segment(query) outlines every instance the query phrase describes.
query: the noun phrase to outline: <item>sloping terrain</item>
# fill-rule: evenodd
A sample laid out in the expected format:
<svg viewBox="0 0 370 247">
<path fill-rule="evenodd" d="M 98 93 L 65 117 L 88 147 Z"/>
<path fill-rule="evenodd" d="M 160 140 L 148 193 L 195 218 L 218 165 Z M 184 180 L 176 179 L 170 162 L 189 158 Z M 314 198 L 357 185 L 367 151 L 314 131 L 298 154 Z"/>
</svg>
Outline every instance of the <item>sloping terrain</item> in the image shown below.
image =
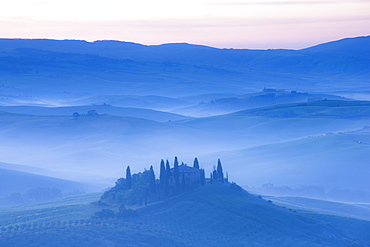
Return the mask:
<svg viewBox="0 0 370 247">
<path fill-rule="evenodd" d="M 74 172 L 112 176 L 122 172 L 128 164 L 135 165 L 140 169 L 150 163 L 158 163 L 158 156 L 173 157 L 181 150 L 185 150 L 188 154 L 202 147 L 203 152 L 210 152 L 216 146 L 220 149 L 221 144 L 217 142 L 211 144 L 209 143 L 218 138 L 205 131 L 197 130 L 184 126 L 176 125 L 169 121 L 162 123 L 140 118 L 125 117 L 105 115 L 99 116 L 81 116 L 77 118 L 71 116 L 41 116 L 4 113 L 0 118 L 1 131 L 0 136 L 2 140 L 1 149 L 2 161 L 34 166 L 62 172 Z M 192 145 L 196 135 L 199 139 L 196 146 Z"/>
<path fill-rule="evenodd" d="M 0 106 L 0 110 L 6 112 L 22 114 L 30 115 L 49 116 L 72 116 L 76 112 L 82 115 L 87 115 L 89 111 L 96 111 L 96 114 L 100 115 L 104 115 L 106 114 L 114 116 L 120 116 L 140 118 L 161 122 L 165 122 L 172 121 L 188 119 L 188 117 L 183 116 L 176 114 L 158 111 L 147 109 L 136 108 L 120 107 L 116 107 L 106 104 L 107 105 L 102 104 L 102 105 L 77 106 L 63 107 L 48 107 L 26 106 Z"/>
<path fill-rule="evenodd" d="M 243 163 L 258 164 L 259 157 L 270 157 L 269 164 L 281 161 L 279 156 L 272 155 L 275 146 L 258 147 L 255 155 L 241 155 L 244 151 L 233 151 L 250 147 L 289 141 L 306 137 L 362 128 L 368 124 L 370 116 L 368 102 L 336 101 L 319 101 L 262 108 L 214 117 L 160 122 L 139 118 L 106 115 L 92 116 L 87 115 L 78 117 L 58 115 L 30 115 L 2 112 L 0 118 L 1 155 L 4 162 L 28 165 L 60 171 L 79 172 L 113 177 L 117 172 L 122 173 L 126 165 L 134 165 L 139 170 L 150 164 L 158 164 L 158 157 L 172 158 L 177 155 L 183 158 L 188 163 L 192 162 L 193 157 L 214 153 L 212 160 L 222 158 L 234 170 L 240 169 Z M 323 162 L 329 162 L 335 146 L 325 145 L 325 138 L 312 138 L 296 143 L 276 145 L 291 147 L 284 153 L 294 160 L 295 154 L 308 155 L 307 150 L 321 150 Z M 366 155 L 354 151 L 356 146 L 346 152 L 343 158 L 332 158 L 334 162 L 339 161 L 362 160 Z M 242 176 L 249 168 L 243 169 L 236 181 L 248 185 Z M 357 144 L 349 140 L 350 145 L 356 145 L 366 154 L 366 145 Z M 213 163 L 204 163 L 205 167 L 210 170 Z M 223 151 L 231 151 L 230 153 L 218 153 Z M 19 109 L 29 109 L 21 106 Z"/>
<path fill-rule="evenodd" d="M 221 135 L 233 137 L 235 143 L 243 139 L 245 147 L 251 145 L 256 146 L 265 143 L 271 143 L 285 140 L 289 140 L 332 132 L 360 129 L 368 124 L 370 113 L 370 105 L 368 101 L 338 101 L 324 100 L 321 101 L 279 105 L 268 107 L 252 109 L 219 116 L 194 119 L 179 121 L 179 124 L 197 129 L 207 130 L 217 135 Z"/>
<path fill-rule="evenodd" d="M 357 243 L 361 246 L 367 246 L 370 240 L 366 233 L 370 226 L 368 221 L 325 218 L 323 216 L 298 213 L 275 205 L 255 196 L 249 194 L 236 185 L 224 184 L 213 184 L 186 194 L 137 210 L 138 216 L 130 218 L 114 218 L 98 220 L 68 221 L 74 211 L 92 212 L 92 205 L 68 206 L 64 208 L 45 208 L 41 211 L 35 209 L 26 211 L 27 217 L 22 211 L 16 212 L 2 213 L 1 225 L 7 229 L 1 232 L 0 244 L 5 245 L 19 246 L 25 243 L 29 246 L 67 246 L 105 246 L 109 245 L 116 246 L 230 246 L 337 246 L 350 246 Z M 17 220 L 17 224 L 21 225 L 24 218 L 24 227 L 19 230 L 14 230 L 15 226 L 8 228 L 12 223 L 10 216 Z M 39 213 L 39 218 L 33 224 L 29 223 L 33 213 Z M 54 223 L 47 217 L 52 213 L 59 223 Z M 355 232 L 351 230 L 355 225 L 364 230 Z"/>
<path fill-rule="evenodd" d="M 250 109 L 284 104 L 326 100 L 350 100 L 345 98 L 333 95 L 323 94 L 317 94 L 303 93 L 295 91 L 289 91 L 273 89 L 265 89 L 261 92 L 244 95 L 235 95 L 225 98 L 214 98 L 207 102 L 199 99 L 198 104 L 188 107 L 177 109 L 172 112 L 174 112 L 190 116 L 199 117 L 205 117 L 215 115 L 219 115 Z"/>
<path fill-rule="evenodd" d="M 348 203 L 335 201 L 314 199 L 315 198 L 295 197 L 291 196 L 271 197 L 263 197 L 270 200 L 279 205 L 298 210 L 311 211 L 320 213 L 336 215 L 355 218 L 362 219 L 369 221 L 370 219 L 370 209 L 369 204 L 353 203 Z"/>
<path fill-rule="evenodd" d="M 227 170 L 233 175 L 231 179 L 253 187 L 258 187 L 270 183 L 276 186 L 289 186 L 293 189 L 302 186 L 316 186 L 320 191 L 306 191 L 307 195 L 322 198 L 326 197 L 346 201 L 370 201 L 370 184 L 368 178 L 370 175 L 369 160 L 370 148 L 370 135 L 368 127 L 363 130 L 337 134 L 329 133 L 322 136 L 315 136 L 293 141 L 259 146 L 246 149 L 213 154 L 202 158 L 206 161 L 214 159 L 216 157 L 223 157 L 224 164 L 228 164 Z M 295 192 L 282 187 L 281 190 L 276 189 L 265 193 L 279 194 L 290 193 L 295 194 Z M 330 191 L 334 189 L 338 190 Z"/>
<path fill-rule="evenodd" d="M 368 68 L 370 64 L 368 46 L 369 37 L 360 37 L 324 44 L 320 46 L 302 50 L 252 50 L 222 49 L 186 44 L 168 44 L 157 46 L 150 46 L 114 41 L 100 41 L 89 43 L 84 41 L 28 40 L 0 39 L 0 75 L 3 93 L 1 99 L 2 104 L 15 104 L 59 101 L 63 98 L 73 99 L 98 95 L 155 95 L 171 97 L 184 96 L 205 93 L 249 93 L 267 87 L 318 92 L 356 91 L 361 92 L 369 87 L 369 75 Z"/>
<path fill-rule="evenodd" d="M 13 193 L 25 193 L 27 190 L 40 187 L 56 188 L 61 190 L 62 192 L 66 193 L 80 190 L 81 191 L 92 190 L 93 188 L 83 184 L 71 181 L 30 173 L 12 170 L 0 168 L 0 185 L 1 189 L 0 192 L 0 196 L 2 196 Z"/>
</svg>

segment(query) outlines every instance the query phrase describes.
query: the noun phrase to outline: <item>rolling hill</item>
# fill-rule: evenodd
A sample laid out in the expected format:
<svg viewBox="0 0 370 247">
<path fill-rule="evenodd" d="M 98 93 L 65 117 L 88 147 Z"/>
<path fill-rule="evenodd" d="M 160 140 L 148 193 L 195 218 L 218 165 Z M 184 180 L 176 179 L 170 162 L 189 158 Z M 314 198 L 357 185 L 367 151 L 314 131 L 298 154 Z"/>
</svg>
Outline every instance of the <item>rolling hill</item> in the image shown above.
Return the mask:
<svg viewBox="0 0 370 247">
<path fill-rule="evenodd" d="M 140 169 L 145 167 L 149 164 L 158 164 L 158 157 L 163 157 L 171 159 L 176 155 L 182 157 L 189 165 L 195 156 L 202 156 L 214 153 L 221 159 L 225 154 L 225 161 L 234 167 L 234 163 L 224 151 L 238 150 L 256 146 L 284 142 L 327 133 L 360 129 L 369 123 L 369 102 L 345 101 L 333 101 L 311 102 L 283 105 L 244 111 L 215 117 L 158 122 L 140 118 L 107 115 L 97 116 L 82 116 L 77 119 L 71 116 L 43 115 L 29 115 L 3 112 L 0 116 L 0 136 L 2 140 L 0 144 L 2 161 L 39 167 L 62 172 L 73 172 L 102 175 L 108 177 L 112 177 L 118 173 L 123 173 L 124 167 L 130 164 Z M 326 147 L 330 153 L 330 146 L 325 146 L 325 140 L 320 138 L 310 144 Z M 245 180 L 240 177 L 236 181 L 243 184 Z M 288 151 L 294 151 L 294 142 Z M 211 170 L 211 162 L 206 167 Z M 304 145 L 295 143 L 303 149 Z M 259 153 L 263 156 L 263 148 Z M 32 109 L 19 107 L 19 109 Z M 59 108 L 63 110 L 70 108 Z"/>
<path fill-rule="evenodd" d="M 1 213 L 0 225 L 6 230 L 1 232 L 0 244 L 18 246 L 25 243 L 29 246 L 64 246 L 105 246 L 109 245 L 118 246 L 238 246 L 312 246 L 316 247 L 325 246 L 349 246 L 357 244 L 361 246 L 367 246 L 370 240 L 366 232 L 370 227 L 369 222 L 353 219 L 295 212 L 275 205 L 248 193 L 235 184 L 213 184 L 179 196 L 137 210 L 138 215 L 135 217 L 92 220 L 77 217 L 70 221 L 75 212 L 85 212 L 81 216 L 86 217 L 93 212 L 94 208 L 88 205 L 75 205 L 7 212 Z M 57 223 L 50 219 L 51 214 Z M 37 220 L 32 216 L 38 214 Z M 352 230 L 357 226 L 358 231 Z"/>
<path fill-rule="evenodd" d="M 198 104 L 174 110 L 174 112 L 189 116 L 198 117 L 203 117 L 226 114 L 249 109 L 292 103 L 296 103 L 325 100 L 339 100 L 344 101 L 349 99 L 333 95 L 323 94 L 302 93 L 295 91 L 289 91 L 273 89 L 265 89 L 261 92 L 244 95 L 233 95 L 226 98 L 216 98 L 216 97 L 208 101 L 199 100 Z"/>
<path fill-rule="evenodd" d="M 24 193 L 31 189 L 38 188 L 55 188 L 59 189 L 64 193 L 70 193 L 74 191 L 90 191 L 95 188 L 84 184 L 67 180 L 50 177 L 31 173 L 18 171 L 14 170 L 0 168 L 0 186 L 1 188 L 0 193 L 0 197 L 10 194 L 15 193 Z"/>
<path fill-rule="evenodd" d="M 73 113 L 76 112 L 82 115 L 87 115 L 89 111 L 93 110 L 98 112 L 96 113 L 102 115 L 106 114 L 114 116 L 119 116 L 139 118 L 146 119 L 154 121 L 163 122 L 181 120 L 188 119 L 188 117 L 183 116 L 176 114 L 158 111 L 147 109 L 139 108 L 117 107 L 105 104 L 100 105 L 79 106 L 61 107 L 48 107 L 26 106 L 0 106 L 0 110 L 6 112 L 21 114 L 33 115 L 44 116 L 72 116 Z"/>
<path fill-rule="evenodd" d="M 365 37 L 351 38 L 346 38 L 341 40 L 330 42 L 303 49 L 303 51 L 314 52 L 332 53 L 347 54 L 354 54 L 357 56 L 365 58 L 370 54 L 370 46 L 368 40 L 369 36 Z"/>
<path fill-rule="evenodd" d="M 341 216 L 361 219 L 369 221 L 370 219 L 370 209 L 369 204 L 353 203 L 337 202 L 339 201 L 322 200 L 304 197 L 285 196 L 277 197 L 266 196 L 265 199 L 268 200 L 268 199 L 281 206 L 287 207 L 293 209 L 305 211 L 312 211 L 325 214 L 337 215 Z"/>
<path fill-rule="evenodd" d="M 313 135 L 318 135 L 330 132 L 335 132 L 360 129 L 368 124 L 370 106 L 368 101 L 337 101 L 326 100 L 322 101 L 300 103 L 279 105 L 268 107 L 252 109 L 218 116 L 178 121 L 179 124 L 197 129 L 207 130 L 217 135 L 222 135 L 233 139 L 235 144 L 247 146 L 255 146 L 268 143 L 278 142 L 296 139 Z M 230 147 L 234 145 L 229 143 Z"/>
<path fill-rule="evenodd" d="M 211 93 L 225 93 L 242 94 L 258 91 L 263 87 L 326 93 L 345 92 L 360 93 L 369 88 L 369 55 L 367 45 L 369 37 L 358 37 L 333 42 L 302 50 L 251 50 L 223 49 L 187 44 L 168 44 L 157 46 L 150 46 L 114 41 L 98 41 L 91 43 L 83 41 L 63 40 L 32 40 L 0 39 L 0 72 L 2 95 L 0 102 L 5 105 L 38 104 L 58 101 L 62 104 L 75 99 L 100 95 L 137 95 L 141 96 L 152 95 L 171 97 L 188 96 Z"/>
<path fill-rule="evenodd" d="M 61 172 L 73 172 L 110 177 L 122 172 L 128 164 L 134 165 L 140 169 L 150 163 L 157 163 L 158 156 L 172 157 L 182 150 L 189 153 L 197 151 L 208 152 L 218 146 L 217 150 L 220 150 L 220 142 L 209 143 L 218 138 L 208 132 L 174 124 L 174 122 L 158 122 L 140 118 L 105 115 L 97 116 L 81 116 L 77 118 L 70 116 L 43 116 L 5 113 L 0 119 L 1 130 L 0 135 L 2 140 L 1 149 L 2 161 L 39 167 Z M 193 142 L 196 135 L 200 139 L 195 147 Z"/>
<path fill-rule="evenodd" d="M 370 175 L 369 163 L 370 145 L 370 134 L 367 126 L 363 130 L 337 134 L 329 133 L 322 136 L 314 136 L 293 141 L 253 147 L 245 149 L 219 153 L 203 157 L 203 160 L 207 161 L 219 157 L 223 157 L 224 164 L 228 164 L 228 171 L 233 175 L 232 179 L 253 187 L 258 187 L 269 183 L 278 187 L 271 187 L 271 190 L 259 191 L 262 193 L 284 195 L 302 195 L 320 198 L 329 198 L 344 201 L 363 201 L 370 202 L 370 185 L 368 179 Z M 293 191 L 300 186 L 307 186 L 307 191 Z M 316 186 L 311 191 L 309 186 Z"/>
</svg>

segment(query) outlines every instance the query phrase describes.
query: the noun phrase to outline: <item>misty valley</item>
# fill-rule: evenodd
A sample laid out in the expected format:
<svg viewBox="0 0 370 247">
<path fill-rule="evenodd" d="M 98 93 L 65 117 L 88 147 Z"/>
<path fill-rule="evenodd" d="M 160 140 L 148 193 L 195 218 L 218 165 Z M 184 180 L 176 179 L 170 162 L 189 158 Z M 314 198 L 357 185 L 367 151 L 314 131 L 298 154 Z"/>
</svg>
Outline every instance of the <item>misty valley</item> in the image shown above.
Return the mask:
<svg viewBox="0 0 370 247">
<path fill-rule="evenodd" d="M 339 40 L 299 50 L 272 50 L 222 49 L 185 43 L 148 46 L 129 42 L 31 39 L 0 39 L 0 246 L 266 246 L 370 246 L 370 36 Z"/>
</svg>

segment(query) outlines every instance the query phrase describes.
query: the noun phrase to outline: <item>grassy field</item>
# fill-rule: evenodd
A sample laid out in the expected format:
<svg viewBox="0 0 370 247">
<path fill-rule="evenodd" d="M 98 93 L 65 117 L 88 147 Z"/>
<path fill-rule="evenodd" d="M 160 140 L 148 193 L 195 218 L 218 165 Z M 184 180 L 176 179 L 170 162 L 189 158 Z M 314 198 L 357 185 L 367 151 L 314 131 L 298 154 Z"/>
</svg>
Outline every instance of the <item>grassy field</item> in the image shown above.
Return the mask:
<svg viewBox="0 0 370 247">
<path fill-rule="evenodd" d="M 339 202 L 326 200 L 322 200 L 311 198 L 286 196 L 284 197 L 272 197 L 267 196 L 265 200 L 271 200 L 275 203 L 279 205 L 298 210 L 312 211 L 324 214 L 333 215 L 337 215 L 346 217 L 362 219 L 370 221 L 370 204 L 352 203 Z"/>
<path fill-rule="evenodd" d="M 5 207 L 0 207 L 0 227 L 9 226 L 16 224 L 42 223 L 56 221 L 62 221 L 76 220 L 88 218 L 98 209 L 89 205 L 93 201 L 97 201 L 100 197 L 101 193 L 90 193 L 71 197 L 63 198 L 56 200 L 39 203 Z"/>
</svg>

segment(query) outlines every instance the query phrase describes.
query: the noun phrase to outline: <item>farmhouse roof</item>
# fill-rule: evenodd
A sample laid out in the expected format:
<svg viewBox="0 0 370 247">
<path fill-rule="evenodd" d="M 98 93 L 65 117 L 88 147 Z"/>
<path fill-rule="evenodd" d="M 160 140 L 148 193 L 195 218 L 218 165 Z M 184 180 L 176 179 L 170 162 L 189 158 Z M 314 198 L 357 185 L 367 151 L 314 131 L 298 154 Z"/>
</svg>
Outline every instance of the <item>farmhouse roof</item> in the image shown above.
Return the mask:
<svg viewBox="0 0 370 247">
<path fill-rule="evenodd" d="M 191 167 L 186 165 L 179 165 L 179 172 L 182 173 L 199 173 L 200 169 Z M 175 168 L 171 168 L 171 171 L 175 170 L 173 169 Z"/>
</svg>

